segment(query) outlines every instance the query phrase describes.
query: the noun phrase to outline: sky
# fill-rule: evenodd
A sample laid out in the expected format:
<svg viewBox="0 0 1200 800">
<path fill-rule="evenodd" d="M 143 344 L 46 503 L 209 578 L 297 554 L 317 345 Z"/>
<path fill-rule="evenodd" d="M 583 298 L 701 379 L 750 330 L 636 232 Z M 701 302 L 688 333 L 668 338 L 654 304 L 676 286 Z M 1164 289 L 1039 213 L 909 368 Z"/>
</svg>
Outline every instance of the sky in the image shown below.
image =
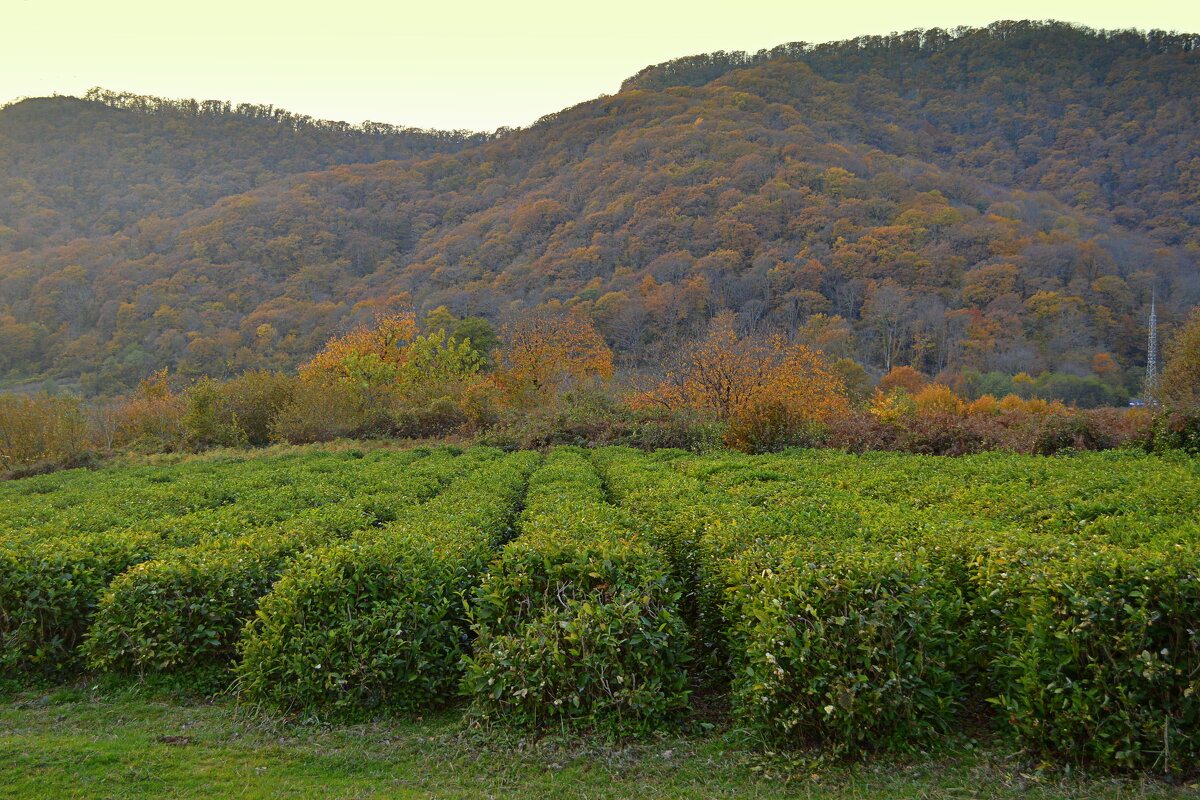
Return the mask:
<svg viewBox="0 0 1200 800">
<path fill-rule="evenodd" d="M 0 102 L 53 94 L 79 95 L 92 86 L 176 98 L 216 99 L 269 104 L 313 117 L 358 123 L 366 120 L 430 128 L 484 130 L 525 126 L 544 115 L 619 89 L 620 82 L 645 66 L 678 57 L 719 50 L 756 50 L 794 41 L 820 42 L 920 28 L 983 25 L 998 19 L 1058 19 L 1096 27 L 1200 31 L 1200 2 L 1185 0 L 1007 0 L 1003 3 L 929 1 L 743 0 L 739 2 L 628 0 L 581 2 L 537 0 L 436 2 L 341 0 L 337 2 L 214 0 L 171 2 L 167 0 L 0 0 Z"/>
</svg>

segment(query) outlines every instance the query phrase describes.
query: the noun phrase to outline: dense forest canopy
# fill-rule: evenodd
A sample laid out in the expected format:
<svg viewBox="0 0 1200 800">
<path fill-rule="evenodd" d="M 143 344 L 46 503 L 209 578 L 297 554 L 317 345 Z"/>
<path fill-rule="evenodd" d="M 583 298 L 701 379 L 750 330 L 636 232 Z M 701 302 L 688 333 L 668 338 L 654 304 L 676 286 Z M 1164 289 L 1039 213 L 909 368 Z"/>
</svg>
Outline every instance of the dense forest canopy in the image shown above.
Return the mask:
<svg viewBox="0 0 1200 800">
<path fill-rule="evenodd" d="M 464 132 L 428 131 L 367 122 L 360 126 L 316 120 L 269 106 L 213 101 L 175 100 L 93 89 L 82 98 L 62 97 L 24 99 L 0 109 L 0 248 L 10 251 L 59 243 L 75 238 L 115 233 L 150 215 L 171 216 L 212 205 L 216 200 L 253 189 L 279 177 L 326 168 L 333 165 L 408 158 L 452 151 L 487 141 L 488 135 Z"/>
<path fill-rule="evenodd" d="M 724 310 L 734 311 L 739 328 L 776 332 L 881 373 L 902 364 L 924 372 L 1072 372 L 1138 391 L 1149 299 L 1155 294 L 1165 329 L 1200 298 L 1200 37 L 1159 33 L 1099 32 L 1058 23 L 1006 22 L 979 29 L 915 32 L 823 45 L 789 45 L 754 55 L 719 53 L 652 66 L 625 82 L 620 92 L 548 116 L 527 129 L 479 135 L 318 122 L 269 108 L 106 94 L 21 101 L 0 110 L 0 368 L 10 382 L 50 377 L 95 393 L 120 391 L 164 365 L 189 375 L 233 375 L 249 368 L 291 368 L 309 358 L 332 335 L 381 312 L 434 309 L 501 322 L 540 306 L 569 306 L 590 317 L 625 367 L 652 368 Z"/>
</svg>

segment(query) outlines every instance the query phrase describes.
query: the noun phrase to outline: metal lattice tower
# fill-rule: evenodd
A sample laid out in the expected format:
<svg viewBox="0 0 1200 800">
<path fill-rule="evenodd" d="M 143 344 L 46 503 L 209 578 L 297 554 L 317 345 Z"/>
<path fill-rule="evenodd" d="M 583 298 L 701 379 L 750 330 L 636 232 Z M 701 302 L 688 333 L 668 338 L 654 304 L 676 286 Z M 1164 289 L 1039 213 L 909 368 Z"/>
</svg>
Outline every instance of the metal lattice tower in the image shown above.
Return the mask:
<svg viewBox="0 0 1200 800">
<path fill-rule="evenodd" d="M 1152 295 L 1152 303 L 1149 321 L 1148 345 L 1145 384 L 1144 388 L 1148 402 L 1153 402 L 1157 393 L 1158 381 L 1157 350 L 1157 320 L 1155 299 Z"/>
</svg>

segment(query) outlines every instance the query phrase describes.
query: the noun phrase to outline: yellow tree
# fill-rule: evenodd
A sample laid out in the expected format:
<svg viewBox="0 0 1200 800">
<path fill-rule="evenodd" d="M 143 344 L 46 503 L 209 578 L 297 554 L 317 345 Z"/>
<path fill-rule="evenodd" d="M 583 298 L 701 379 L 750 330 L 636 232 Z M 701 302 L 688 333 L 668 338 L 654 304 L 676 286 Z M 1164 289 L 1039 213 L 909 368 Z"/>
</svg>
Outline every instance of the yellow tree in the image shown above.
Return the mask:
<svg viewBox="0 0 1200 800">
<path fill-rule="evenodd" d="M 1168 350 L 1165 365 L 1158 388 L 1159 399 L 1169 406 L 1179 408 L 1194 407 L 1200 405 L 1200 307 L 1197 307 L 1174 338 Z"/>
<path fill-rule="evenodd" d="M 302 365 L 293 403 L 275 419 L 276 435 L 295 441 L 332 438 L 347 435 L 396 434 L 397 429 L 406 429 L 397 420 L 410 420 L 436 407 L 445 419 L 461 419 L 465 413 L 461 407 L 465 396 L 477 387 L 481 360 L 469 341 L 450 338 L 443 329 L 421 336 L 414 314 L 378 316 L 373 324 L 361 326 L 328 342 L 308 363 Z"/>
<path fill-rule="evenodd" d="M 613 354 L 590 319 L 581 313 L 571 313 L 551 308 L 533 312 L 505 325 L 502 330 L 502 344 L 497 361 L 496 382 L 514 399 L 548 399 L 567 389 L 598 380 L 611 378 L 613 371 Z"/>
<path fill-rule="evenodd" d="M 415 316 L 410 313 L 378 316 L 372 324 L 363 325 L 329 341 L 310 361 L 300 367 L 299 372 L 302 377 L 313 379 L 341 379 L 354 378 L 363 358 L 372 358 L 382 364 L 398 364 L 407 359 L 407 346 L 418 337 L 419 331 Z"/>
</svg>

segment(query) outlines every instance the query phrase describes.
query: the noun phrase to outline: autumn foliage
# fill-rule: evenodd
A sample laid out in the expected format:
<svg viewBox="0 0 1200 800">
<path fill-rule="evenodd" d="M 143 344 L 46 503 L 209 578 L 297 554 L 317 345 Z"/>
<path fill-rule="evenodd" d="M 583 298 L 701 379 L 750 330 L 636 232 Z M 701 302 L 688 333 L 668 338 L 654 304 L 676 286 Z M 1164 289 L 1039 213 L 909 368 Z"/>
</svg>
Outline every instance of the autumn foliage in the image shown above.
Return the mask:
<svg viewBox="0 0 1200 800">
<path fill-rule="evenodd" d="M 363 303 L 405 294 L 418 314 L 443 307 L 498 323 L 554 302 L 589 316 L 619 362 L 645 370 L 703 332 L 707 319 L 729 309 L 742 325 L 783 335 L 877 371 L 903 364 L 932 377 L 950 371 L 1057 373 L 1095 377 L 1125 397 L 1140 390 L 1149 301 L 1156 295 L 1164 333 L 1200 295 L 1194 278 L 1200 214 L 1193 132 L 1200 123 L 1193 38 L 1009 21 L 978 29 L 913 32 L 816 46 L 788 45 L 755 55 L 715 54 L 661 64 L 632 79 L 623 91 L 580 104 L 520 130 L 473 136 L 320 123 L 268 108 L 97 93 L 81 98 L 35 98 L 0 108 L 0 157 L 8 183 L 0 201 L 0 378 L 32 386 L 50 377 L 91 397 L 125 392 L 162 365 L 186 379 L 233 377 L 253 368 L 291 372 L 362 315 Z"/>
<path fill-rule="evenodd" d="M 1165 364 L 1159 387 L 1160 400 L 1171 407 L 1193 409 L 1200 413 L 1200 305 L 1191 314 L 1167 348 Z"/>
<path fill-rule="evenodd" d="M 801 431 L 809 432 L 850 408 L 843 379 L 821 355 L 802 345 L 790 344 L 778 336 L 764 338 L 738 335 L 733 328 L 731 315 L 715 318 L 706 338 L 683 351 L 677 367 L 669 371 L 657 386 L 633 398 L 632 406 L 708 411 L 730 424 L 728 444 L 742 449 L 763 450 L 791 443 Z"/>
<path fill-rule="evenodd" d="M 382 315 L 371 324 L 360 325 L 347 333 L 332 339 L 308 362 L 300 367 L 299 373 L 303 378 L 319 380 L 358 380 L 373 366 L 381 368 L 402 363 L 408 358 L 408 346 L 420 333 L 414 314 Z"/>
<path fill-rule="evenodd" d="M 615 375 L 613 355 L 586 314 L 560 307 L 515 317 L 503 330 L 493 366 L 474 342 L 497 338 L 486 321 L 456 319 L 444 308 L 419 325 L 412 314 L 388 314 L 330 340 L 296 375 L 255 369 L 231 380 L 200 379 L 187 385 L 161 368 L 130 396 L 88 407 L 77 398 L 0 396 L 0 467 L 12 473 L 36 462 L 70 466 L 85 453 L 154 452 L 326 441 L 338 438 L 472 438 L 510 448 L 610 444 L 707 450 L 722 444 L 749 452 L 771 451 L 791 446 L 830 446 L 853 451 L 888 450 L 949 455 L 995 450 L 1051 454 L 1067 449 L 1101 449 L 1141 442 L 1149 447 L 1196 449 L 1196 415 L 1183 406 L 1173 408 L 1151 429 L 1152 415 L 1145 410 L 1114 407 L 1082 408 L 1036 394 L 1050 385 L 1055 375 L 976 376 L 976 384 L 1009 386 L 1016 391 L 1001 395 L 972 391 L 970 381 L 928 380 L 907 364 L 895 367 L 865 396 L 871 378 L 857 363 L 843 357 L 832 364 L 822 352 L 780 336 L 739 333 L 732 313 L 716 316 L 704 337 L 683 346 L 665 368 L 638 387 L 636 374 Z M 1191 369 L 1193 327 L 1183 330 L 1169 349 L 1169 386 L 1189 386 L 1177 377 Z M 860 388 L 851 396 L 845 376 L 855 375 Z"/>
<path fill-rule="evenodd" d="M 54 461 L 68 458 L 86 448 L 88 436 L 86 413 L 77 399 L 29 395 L 21 396 L 0 394 L 0 472 L 19 465 L 39 461 Z"/>
<path fill-rule="evenodd" d="M 505 325 L 502 331 L 503 345 L 499 353 L 495 382 L 511 402 L 520 403 L 536 402 L 554 397 L 561 391 L 613 377 L 613 354 L 589 318 L 581 314 L 555 310 L 543 310 L 526 315 Z"/>
<path fill-rule="evenodd" d="M 446 434 L 469 422 L 463 399 L 476 396 L 483 381 L 477 376 L 484 361 L 468 339 L 457 339 L 441 328 L 422 335 L 414 314 L 381 315 L 374 320 L 330 341 L 313 359 L 301 367 L 293 402 L 281 411 L 275 423 L 276 436 L 293 442 L 353 435 L 416 436 Z"/>
<path fill-rule="evenodd" d="M 184 395 L 171 385 L 169 370 L 162 368 L 140 382 L 137 391 L 127 399 L 110 406 L 97 416 L 100 421 L 98 427 L 108 441 L 120 447 L 148 452 L 176 451 L 185 445 L 186 435 L 183 419 L 186 402 Z"/>
</svg>

